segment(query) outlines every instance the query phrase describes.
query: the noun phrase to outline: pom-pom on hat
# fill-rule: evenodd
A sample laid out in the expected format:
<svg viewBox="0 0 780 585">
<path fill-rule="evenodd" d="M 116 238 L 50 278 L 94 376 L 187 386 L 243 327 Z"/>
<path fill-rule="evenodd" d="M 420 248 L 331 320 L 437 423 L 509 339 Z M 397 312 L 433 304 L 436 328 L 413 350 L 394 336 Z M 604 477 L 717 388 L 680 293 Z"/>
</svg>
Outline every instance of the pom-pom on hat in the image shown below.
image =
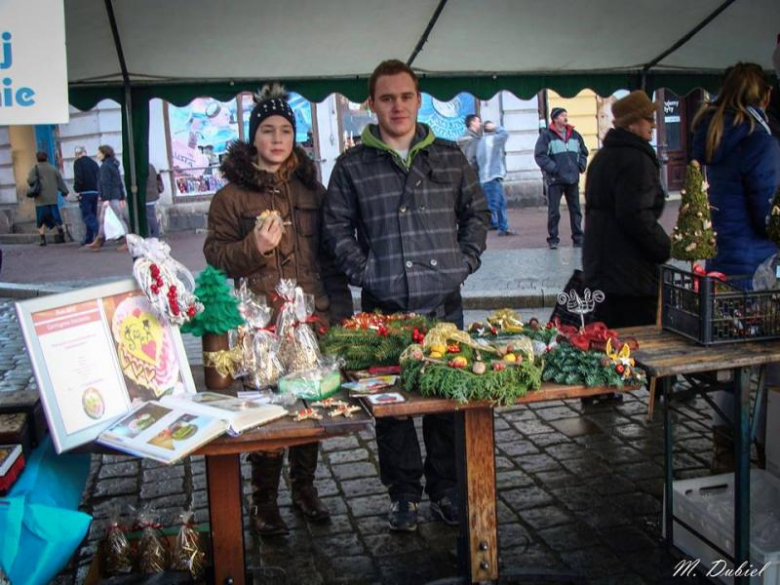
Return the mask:
<svg viewBox="0 0 780 585">
<path fill-rule="evenodd" d="M 614 118 L 613 124 L 617 128 L 625 128 L 640 119 L 655 116 L 660 107 L 660 103 L 652 102 L 646 93 L 641 90 L 634 90 L 626 96 L 616 101 L 612 106 L 612 111 Z"/>
<path fill-rule="evenodd" d="M 558 107 L 554 107 L 551 111 L 550 115 L 550 119 L 554 121 L 560 114 L 565 113 L 568 111 L 564 108 Z"/>
<path fill-rule="evenodd" d="M 251 113 L 249 123 L 249 132 L 247 140 L 250 144 L 254 144 L 255 135 L 262 121 L 269 117 L 276 115 L 282 116 L 289 121 L 293 128 L 293 133 L 295 133 L 296 125 L 294 112 L 287 100 L 288 95 L 285 89 L 281 84 L 275 82 L 270 84 L 265 85 L 261 91 L 254 94 L 253 98 L 256 104 Z"/>
</svg>

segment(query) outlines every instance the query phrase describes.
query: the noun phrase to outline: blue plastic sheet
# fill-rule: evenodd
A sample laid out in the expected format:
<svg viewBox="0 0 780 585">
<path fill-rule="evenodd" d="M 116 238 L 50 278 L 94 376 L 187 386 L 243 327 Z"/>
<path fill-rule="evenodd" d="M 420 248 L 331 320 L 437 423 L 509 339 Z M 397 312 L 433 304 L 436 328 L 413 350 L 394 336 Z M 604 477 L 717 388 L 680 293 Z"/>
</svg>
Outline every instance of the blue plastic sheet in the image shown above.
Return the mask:
<svg viewBox="0 0 780 585">
<path fill-rule="evenodd" d="M 14 585 L 44 585 L 56 576 L 67 564 L 70 558 L 87 533 L 92 517 L 77 510 L 89 472 L 90 458 L 89 454 L 68 454 L 56 455 L 48 436 L 40 446 L 34 451 L 23 473 L 6 498 L 0 498 L 0 564 Z"/>
</svg>

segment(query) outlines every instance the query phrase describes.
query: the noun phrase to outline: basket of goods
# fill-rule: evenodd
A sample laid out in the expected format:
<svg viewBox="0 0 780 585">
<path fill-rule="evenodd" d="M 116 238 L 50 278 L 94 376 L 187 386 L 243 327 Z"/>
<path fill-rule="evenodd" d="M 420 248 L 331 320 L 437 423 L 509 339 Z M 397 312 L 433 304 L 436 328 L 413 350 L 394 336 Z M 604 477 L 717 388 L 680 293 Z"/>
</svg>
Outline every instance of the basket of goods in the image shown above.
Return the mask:
<svg viewBox="0 0 780 585">
<path fill-rule="evenodd" d="M 424 396 L 452 399 L 462 403 L 474 400 L 484 400 L 503 405 L 510 405 L 529 391 L 538 389 L 541 384 L 542 362 L 535 358 L 531 340 L 527 338 L 506 344 L 498 341 L 474 340 L 467 332 L 458 330 L 454 324 L 440 323 L 427 333 L 421 343 L 409 346 L 401 357 L 401 376 L 404 389 L 409 392 L 418 392 Z"/>
<path fill-rule="evenodd" d="M 433 323 L 426 318 L 415 314 L 397 314 L 385 315 L 379 312 L 369 313 L 364 312 L 345 320 L 340 326 L 330 328 L 319 343 L 324 355 L 338 356 L 344 359 L 346 370 L 359 370 L 377 366 L 396 366 L 402 353 L 411 343 L 421 343 Z"/>
<path fill-rule="evenodd" d="M 752 290 L 752 276 L 726 276 L 717 272 L 708 272 L 696 265 L 691 272 L 672 266 L 664 265 L 661 270 L 662 288 L 662 327 L 704 345 L 776 339 L 780 337 L 780 290 Z"/>
</svg>

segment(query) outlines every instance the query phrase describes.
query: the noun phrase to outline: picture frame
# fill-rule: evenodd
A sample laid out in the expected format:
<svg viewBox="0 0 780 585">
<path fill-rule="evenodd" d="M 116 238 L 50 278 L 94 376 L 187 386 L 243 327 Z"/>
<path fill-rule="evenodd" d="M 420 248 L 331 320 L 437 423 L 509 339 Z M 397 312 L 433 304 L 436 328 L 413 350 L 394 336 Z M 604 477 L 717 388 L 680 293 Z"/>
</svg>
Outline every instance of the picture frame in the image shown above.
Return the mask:
<svg viewBox="0 0 780 585">
<path fill-rule="evenodd" d="M 41 400 L 56 451 L 60 453 L 94 441 L 101 432 L 140 403 L 170 395 L 197 392 L 195 387 L 179 329 L 157 315 L 134 279 L 120 281 L 23 301 L 16 303 L 17 315 L 39 389 Z"/>
</svg>

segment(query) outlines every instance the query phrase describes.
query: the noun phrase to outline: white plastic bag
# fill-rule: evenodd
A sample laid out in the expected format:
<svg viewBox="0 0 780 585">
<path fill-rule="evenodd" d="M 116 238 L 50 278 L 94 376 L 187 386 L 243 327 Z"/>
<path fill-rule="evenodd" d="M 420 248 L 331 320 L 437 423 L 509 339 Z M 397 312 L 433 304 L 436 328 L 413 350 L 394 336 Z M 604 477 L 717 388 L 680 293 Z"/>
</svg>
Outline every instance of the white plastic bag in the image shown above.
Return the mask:
<svg viewBox="0 0 780 585">
<path fill-rule="evenodd" d="M 105 202 L 106 208 L 104 214 L 104 232 L 106 240 L 112 240 L 120 238 L 126 235 L 126 231 L 122 223 L 108 202 Z"/>
</svg>

